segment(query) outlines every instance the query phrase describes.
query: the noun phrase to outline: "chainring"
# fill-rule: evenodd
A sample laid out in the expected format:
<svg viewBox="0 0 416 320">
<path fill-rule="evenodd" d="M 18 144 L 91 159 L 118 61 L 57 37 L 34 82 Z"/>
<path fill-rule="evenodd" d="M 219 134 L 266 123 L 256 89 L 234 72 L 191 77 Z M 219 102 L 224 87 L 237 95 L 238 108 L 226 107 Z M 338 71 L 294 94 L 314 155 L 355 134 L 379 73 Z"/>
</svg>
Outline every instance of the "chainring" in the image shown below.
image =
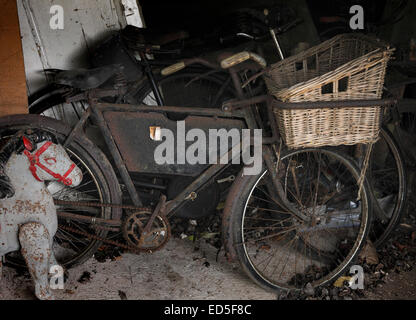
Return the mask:
<svg viewBox="0 0 416 320">
<path fill-rule="evenodd" d="M 164 247 L 169 240 L 171 235 L 171 228 L 168 220 L 166 217 L 158 215 L 155 217 L 149 232 L 145 234 L 144 229 L 152 215 L 151 210 L 143 209 L 130 214 L 124 222 L 122 228 L 124 238 L 130 246 L 137 248 L 138 250 L 150 253 L 157 251 Z"/>
</svg>

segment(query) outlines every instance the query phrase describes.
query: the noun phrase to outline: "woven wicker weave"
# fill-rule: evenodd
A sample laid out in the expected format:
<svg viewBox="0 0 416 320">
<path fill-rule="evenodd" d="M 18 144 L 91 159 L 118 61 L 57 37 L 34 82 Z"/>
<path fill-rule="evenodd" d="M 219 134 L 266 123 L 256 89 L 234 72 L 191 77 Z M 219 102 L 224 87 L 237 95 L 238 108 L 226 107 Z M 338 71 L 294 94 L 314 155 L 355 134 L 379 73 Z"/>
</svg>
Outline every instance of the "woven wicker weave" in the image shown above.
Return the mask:
<svg viewBox="0 0 416 320">
<path fill-rule="evenodd" d="M 272 66 L 264 76 L 270 93 L 280 100 L 287 102 L 304 102 L 377 99 L 381 98 L 387 64 L 392 55 L 394 50 L 388 48 L 385 44 L 363 35 L 357 34 L 343 34 L 335 37 L 323 43 L 297 55 L 284 60 Z M 357 108 L 334 108 L 299 110 L 280 110 L 275 112 L 280 131 L 287 145 L 292 148 L 346 145 L 352 145 L 360 143 L 373 143 L 378 139 L 381 121 L 381 106 Z"/>
</svg>

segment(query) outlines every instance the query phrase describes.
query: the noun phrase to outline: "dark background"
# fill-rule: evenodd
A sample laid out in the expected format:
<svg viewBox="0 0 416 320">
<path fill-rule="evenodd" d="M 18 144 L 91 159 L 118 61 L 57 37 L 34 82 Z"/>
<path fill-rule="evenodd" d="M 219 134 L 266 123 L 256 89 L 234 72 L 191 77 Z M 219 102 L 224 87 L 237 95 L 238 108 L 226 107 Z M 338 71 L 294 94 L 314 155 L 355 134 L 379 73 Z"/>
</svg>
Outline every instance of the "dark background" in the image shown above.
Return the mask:
<svg viewBox="0 0 416 320">
<path fill-rule="evenodd" d="M 386 0 L 310 0 L 304 1 L 248 0 L 200 0 L 196 1 L 188 0 L 171 1 L 163 0 L 140 0 L 147 26 L 150 27 L 158 27 L 163 26 L 177 28 L 185 28 L 190 27 L 199 29 L 203 28 L 203 24 L 211 24 L 224 15 L 238 9 L 252 7 L 269 7 L 283 4 L 297 9 L 301 6 L 306 6 L 310 11 L 314 21 L 318 21 L 320 16 L 330 16 L 334 15 L 345 16 L 349 15 L 349 8 L 353 5 L 357 4 L 362 5 L 366 13 L 366 19 L 369 21 L 377 21 L 383 14 L 386 3 Z"/>
<path fill-rule="evenodd" d="M 201 0 L 197 1 L 183 0 L 174 1 L 160 0 L 139 0 L 145 21 L 147 27 L 167 32 L 171 30 L 186 30 L 193 37 L 200 37 L 203 43 L 210 35 L 220 29 L 231 32 L 238 25 L 236 12 L 243 8 L 258 8 L 261 13 L 265 7 L 269 8 L 274 7 L 282 8 L 280 15 L 282 23 L 293 18 L 287 12 L 293 12 L 299 18 L 303 19 L 303 23 L 280 37 L 281 44 L 286 51 L 286 55 L 293 54 L 296 46 L 301 42 L 305 42 L 312 46 L 341 33 L 353 32 L 349 26 L 349 21 L 352 15 L 349 13 L 350 7 L 356 4 L 361 5 L 364 9 L 365 29 L 357 31 L 374 35 L 390 43 L 404 52 L 404 56 L 408 53 L 411 39 L 415 38 L 416 30 L 415 18 L 416 14 L 416 1 L 410 0 L 284 0 Z"/>
</svg>

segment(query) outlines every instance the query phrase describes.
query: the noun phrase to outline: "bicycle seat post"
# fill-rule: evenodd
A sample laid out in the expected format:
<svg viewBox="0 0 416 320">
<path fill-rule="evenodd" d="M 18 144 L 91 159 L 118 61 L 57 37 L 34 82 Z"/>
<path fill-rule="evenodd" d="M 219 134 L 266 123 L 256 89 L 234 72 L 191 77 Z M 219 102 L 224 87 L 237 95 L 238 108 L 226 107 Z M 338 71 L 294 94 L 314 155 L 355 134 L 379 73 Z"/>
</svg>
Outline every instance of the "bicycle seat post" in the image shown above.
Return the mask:
<svg viewBox="0 0 416 320">
<path fill-rule="evenodd" d="M 158 86 L 156 82 L 150 65 L 146 57 L 146 53 L 142 51 L 139 52 L 141 60 L 143 63 L 145 68 L 144 69 L 147 77 L 151 85 L 152 90 L 155 96 L 156 102 L 157 102 L 159 106 L 164 106 L 164 101 Z"/>
</svg>

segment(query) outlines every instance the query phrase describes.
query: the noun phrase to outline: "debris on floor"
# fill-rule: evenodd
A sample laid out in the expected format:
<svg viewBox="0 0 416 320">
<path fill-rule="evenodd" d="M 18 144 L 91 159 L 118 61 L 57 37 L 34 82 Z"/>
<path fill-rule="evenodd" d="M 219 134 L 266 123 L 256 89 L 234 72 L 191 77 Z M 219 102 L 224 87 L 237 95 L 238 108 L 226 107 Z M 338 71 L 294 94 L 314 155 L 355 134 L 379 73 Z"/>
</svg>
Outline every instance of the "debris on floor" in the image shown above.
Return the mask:
<svg viewBox="0 0 416 320">
<path fill-rule="evenodd" d="M 299 292 L 270 293 L 259 287 L 247 278 L 236 264 L 229 263 L 225 258 L 220 236 L 221 212 L 192 223 L 185 219 L 175 218 L 172 239 L 164 249 L 153 254 L 142 254 L 138 255 L 126 253 L 121 249 L 108 246 L 101 247 L 94 257 L 82 265 L 68 271 L 69 277 L 65 283 L 65 290 L 56 293 L 57 299 L 71 300 L 76 299 L 110 299 L 114 300 L 157 299 L 275 299 L 338 300 L 416 298 L 416 259 L 415 240 L 416 220 L 412 209 L 404 218 L 401 224 L 384 246 L 375 252 L 372 245 L 368 246 L 360 264 L 364 270 L 364 290 L 352 290 L 348 284 L 351 278 L 347 275 L 330 285 L 315 289 L 307 281 L 304 290 Z M 0 294 L 0 299 L 34 299 L 33 288 L 30 277 L 24 273 L 19 273 L 5 266 L 3 280 L 4 286 Z M 320 270 L 310 270 L 306 276 L 311 277 Z M 181 241 L 181 233 L 189 235 Z"/>
<path fill-rule="evenodd" d="M 85 283 L 90 281 L 91 279 L 91 273 L 87 271 L 84 271 L 84 272 L 78 280 L 79 283 Z"/>
<path fill-rule="evenodd" d="M 370 240 L 367 240 L 366 244 L 365 244 L 363 249 L 359 256 L 360 259 L 370 265 L 377 265 L 379 264 L 379 260 L 376 248 Z"/>
</svg>

